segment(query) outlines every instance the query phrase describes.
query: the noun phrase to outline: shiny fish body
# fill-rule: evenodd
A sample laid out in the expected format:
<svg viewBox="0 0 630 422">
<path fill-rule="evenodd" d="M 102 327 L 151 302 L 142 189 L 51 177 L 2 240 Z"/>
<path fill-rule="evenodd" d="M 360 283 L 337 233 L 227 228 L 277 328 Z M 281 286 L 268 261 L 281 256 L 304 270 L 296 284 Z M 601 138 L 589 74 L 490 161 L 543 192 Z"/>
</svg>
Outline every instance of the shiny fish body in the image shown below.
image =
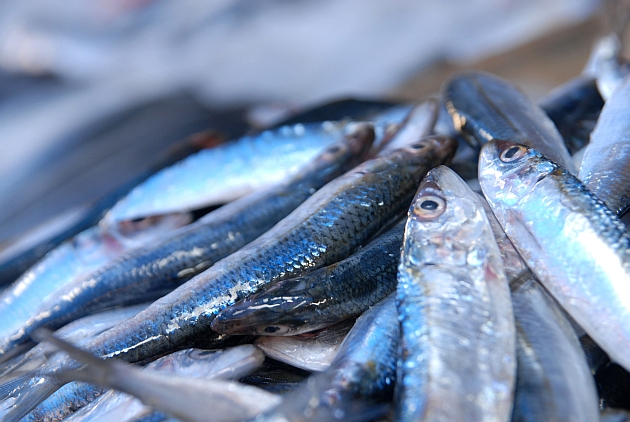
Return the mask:
<svg viewBox="0 0 630 422">
<path fill-rule="evenodd" d="M 609 34 L 598 41 L 593 48 L 584 72 L 585 74 L 595 76 L 598 89 L 604 101 L 608 101 L 622 85 L 625 79 L 630 72 L 630 66 L 626 63 L 621 62 L 619 56 L 622 47 L 617 35 L 613 34 Z"/>
<path fill-rule="evenodd" d="M 257 339 L 254 344 L 264 351 L 266 356 L 295 367 L 309 371 L 324 371 L 329 367 L 337 354 L 344 339 L 354 324 L 354 320 L 346 320 L 316 332 L 303 335 L 289 336 L 262 336 Z"/>
<path fill-rule="evenodd" d="M 591 136 L 591 140 L 585 150 L 578 176 L 589 190 L 609 207 L 614 212 L 620 215 L 630 206 L 630 83 L 624 83 L 608 100 L 604 106 L 594 131 Z"/>
<path fill-rule="evenodd" d="M 133 306 L 105 311 L 78 319 L 66 325 L 55 332 L 56 336 L 75 345 L 80 346 L 115 325 L 133 316 L 149 305 L 147 304 Z M 37 345 L 27 352 L 22 354 L 7 362 L 0 367 L 0 377 L 17 369 L 21 371 L 34 369 L 47 361 L 47 356 L 58 350 L 47 343 L 43 343 Z"/>
<path fill-rule="evenodd" d="M 156 223 L 129 236 L 118 235 L 114 236 L 97 226 L 83 232 L 70 241 L 64 243 L 52 251 L 7 289 L 0 294 L 0 317 L 3 322 L 0 326 L 0 356 L 19 344 L 28 341 L 27 327 L 38 325 L 42 315 L 54 312 L 54 308 L 64 301 L 63 295 L 86 275 L 102 267 L 125 253 L 157 240 L 190 221 L 187 216 L 172 215 L 156 219 Z M 74 319 L 62 313 L 55 329 Z"/>
<path fill-rule="evenodd" d="M 463 73 L 450 80 L 445 89 L 446 105 L 456 128 L 461 131 L 475 144 L 483 144 L 493 139 L 508 140 L 532 146 L 564 166 L 572 173 L 576 174 L 570 155 L 560 134 L 553 123 L 537 105 L 533 103 L 518 89 L 508 81 L 487 73 L 475 71 Z"/>
<path fill-rule="evenodd" d="M 437 120 L 439 107 L 438 103 L 435 99 L 431 99 L 414 106 L 408 113 L 397 132 L 387 142 L 382 148 L 378 154 L 382 156 L 395 149 L 404 147 L 422 138 L 430 135 Z"/>
<path fill-rule="evenodd" d="M 330 367 L 324 373 L 314 375 L 296 391 L 292 393 L 276 408 L 269 413 L 256 418 L 257 422 L 268 421 L 324 421 L 356 417 L 356 414 L 348 414 L 347 409 L 358 408 L 359 410 L 373 408 L 381 403 L 391 400 L 396 376 L 396 363 L 400 331 L 395 300 L 395 296 L 391 294 L 360 316 L 345 340 Z"/>
<path fill-rule="evenodd" d="M 619 364 L 629 370 L 630 360 L 626 352 L 630 346 L 630 241 L 624 226 L 602 202 L 598 200 L 572 175 L 531 148 L 510 142 L 496 141 L 484 146 L 480 158 L 480 182 L 485 196 L 506 233 L 536 277 L 580 326 Z"/>
<path fill-rule="evenodd" d="M 262 364 L 264 356 L 260 350 L 250 345 L 245 345 L 216 352 L 212 352 L 196 349 L 189 349 L 173 353 L 147 365 L 144 370 L 157 371 L 162 373 L 185 377 L 205 379 L 238 379 L 249 374 Z M 141 416 L 153 413 L 152 409 L 142 404 L 138 399 L 117 391 L 110 390 L 86 406 L 80 409 L 65 420 L 69 422 L 123 421 L 129 421 Z"/>
<path fill-rule="evenodd" d="M 397 269 L 404 230 L 404 225 L 400 224 L 377 238 L 351 256 L 339 262 L 312 272 L 298 278 L 285 280 L 276 284 L 264 291 L 253 295 L 219 313 L 211 326 L 216 331 L 229 334 L 293 335 L 315 330 L 335 323 L 347 318 L 358 316 L 395 289 Z"/>
<path fill-rule="evenodd" d="M 133 318 L 104 333 L 88 344 L 89 350 L 100 356 L 111 357 L 117 356 L 129 361 L 138 361 L 167 352 L 206 332 L 218 312 L 271 283 L 303 274 L 345 258 L 377 232 L 380 227 L 402 212 L 411 199 L 418 181 L 429 169 L 451 157 L 456 146 L 447 140 L 426 139 L 408 148 L 396 150 L 387 156 L 367 161 L 325 186 L 269 231 L 245 247 L 220 261 L 208 270 L 190 280 L 170 294 L 157 301 Z M 14 392 L 18 398 L 5 417 L 9 421 L 21 417 L 59 386 L 58 382 L 47 377 L 46 373 L 59 370 L 67 365 L 61 363 L 45 370 Z"/>
<path fill-rule="evenodd" d="M 516 362 L 515 349 L 515 330 L 509 288 L 504 274 L 499 250 L 479 199 L 452 170 L 442 166 L 431 171 L 423 181 L 409 211 L 398 277 L 397 304 L 402 332 L 395 400 L 395 419 L 401 421 L 508 421 L 511 414 Z"/>
<path fill-rule="evenodd" d="M 594 381 L 588 366 L 584 352 L 574 331 L 557 304 L 528 272 L 524 276 L 511 282 L 512 297 L 517 333 L 517 378 L 513 416 L 512 421 L 517 422 L 558 421 L 564 420 L 574 422 L 596 422 L 599 416 L 599 401 Z"/>
<path fill-rule="evenodd" d="M 338 141 L 345 135 L 345 123 L 324 122 L 326 123 L 300 124 L 286 126 L 254 136 L 246 136 L 211 149 L 203 150 L 157 173 L 135 188 L 109 211 L 103 220 L 107 224 L 114 224 L 118 222 L 179 211 L 196 209 L 231 201 L 246 194 L 278 182 L 297 172 L 299 168 L 311 160 L 331 144 Z"/>
<path fill-rule="evenodd" d="M 360 160 L 370 147 L 373 140 L 373 131 L 368 125 L 356 125 L 356 131 L 331 146 L 287 182 L 233 202 L 211 213 L 162 242 L 141 249 L 118 260 L 61 291 L 58 297 L 53 298 L 24 324 L 19 326 L 21 336 L 14 335 L 10 340 L 5 336 L 2 345 L 4 350 L 25 339 L 28 334 L 38 327 L 56 327 L 70 316 L 77 317 L 106 306 L 117 305 L 125 296 L 155 298 L 167 293 L 184 281 L 255 239 L 292 211 L 324 184 Z"/>
</svg>

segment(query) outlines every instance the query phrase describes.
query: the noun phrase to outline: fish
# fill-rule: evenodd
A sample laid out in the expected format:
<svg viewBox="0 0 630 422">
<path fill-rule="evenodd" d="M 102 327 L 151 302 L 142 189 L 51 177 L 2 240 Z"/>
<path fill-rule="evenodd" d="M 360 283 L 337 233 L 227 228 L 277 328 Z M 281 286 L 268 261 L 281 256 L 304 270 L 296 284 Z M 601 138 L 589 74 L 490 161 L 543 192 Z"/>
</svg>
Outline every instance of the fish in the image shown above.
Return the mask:
<svg viewBox="0 0 630 422">
<path fill-rule="evenodd" d="M 157 371 L 166 375 L 171 374 L 175 376 L 213 380 L 211 379 L 235 380 L 248 375 L 258 368 L 264 362 L 264 355 L 259 349 L 251 345 L 243 345 L 218 351 L 209 351 L 198 349 L 188 349 L 173 353 L 157 360 L 145 366 L 142 370 Z M 98 398 L 65 419 L 69 422 L 73 421 L 94 422 L 98 420 L 106 421 L 110 420 L 123 421 L 128 421 L 153 414 L 153 409 L 149 408 L 133 397 L 117 391 L 109 390 Z"/>
<path fill-rule="evenodd" d="M 253 343 L 262 350 L 266 356 L 294 367 L 310 371 L 322 371 L 328 368 L 337 354 L 344 339 L 354 324 L 354 319 L 349 319 L 314 332 L 303 335 L 283 336 L 261 336 Z"/>
<path fill-rule="evenodd" d="M 115 204 L 104 217 L 101 224 L 114 227 L 119 222 L 141 218 L 151 215 L 158 215 L 191 210 L 229 202 L 261 188 L 267 187 L 295 174 L 299 168 L 309 162 L 331 144 L 342 139 L 346 133 L 346 122 L 322 122 L 324 123 L 297 124 L 263 132 L 257 135 L 247 136 L 219 145 L 215 148 L 202 150 L 153 175 L 130 191 L 127 195 Z"/>
<path fill-rule="evenodd" d="M 143 370 L 126 363 L 115 360 L 103 360 L 54 337 L 51 333 L 40 330 L 37 337 L 52 343 L 86 364 L 83 369 L 58 373 L 59 377 L 82 380 L 118 390 L 139 398 L 147 405 L 181 419 L 192 421 L 239 421 L 250 418 L 279 404 L 282 398 L 258 388 L 230 381 L 186 377 L 170 373 L 161 375 L 160 371 L 148 369 Z"/>
<path fill-rule="evenodd" d="M 122 301 L 156 299 L 169 292 L 192 276 L 201 272 L 219 260 L 242 247 L 263 233 L 288 214 L 323 185 L 345 170 L 358 162 L 371 146 L 374 136 L 371 126 L 359 124 L 343 139 L 331 145 L 290 179 L 273 187 L 260 191 L 222 207 L 187 226 L 166 239 L 121 257 L 106 265 L 78 279 L 69 280 L 66 274 L 61 273 L 60 282 L 67 282 L 48 294 L 50 298 L 40 305 L 27 307 L 17 303 L 12 307 L 22 306 L 22 314 L 11 314 L 15 324 L 4 326 L 0 334 L 0 352 L 5 353 L 13 347 L 27 340 L 30 332 L 40 327 L 58 328 L 70 318 L 75 318 L 108 306 L 120 305 Z M 31 301 L 40 297 L 23 293 L 25 289 L 17 285 L 18 292 Z M 24 283 L 32 283 L 31 289 L 40 288 L 29 278 Z M 59 270 L 55 267 L 51 267 L 56 275 Z M 6 301 L 12 300 L 11 291 Z"/>
<path fill-rule="evenodd" d="M 404 230 L 404 224 L 400 224 L 378 237 L 349 257 L 341 261 L 299 277 L 278 282 L 269 288 L 225 309 L 217 315 L 211 326 L 214 331 L 234 335 L 243 334 L 262 335 L 295 335 L 319 329 L 348 318 L 357 317 L 396 288 L 397 269 Z"/>
<path fill-rule="evenodd" d="M 345 258 L 376 233 L 382 225 L 399 215 L 407 206 L 420 179 L 428 170 L 452 157 L 456 146 L 452 140 L 426 138 L 410 146 L 393 151 L 388 155 L 367 161 L 323 187 L 270 230 L 243 248 L 225 258 L 162 298 L 134 317 L 102 334 L 86 345 L 87 349 L 98 356 L 107 358 L 118 357 L 129 362 L 139 361 L 165 353 L 189 341 L 207 330 L 218 312 L 270 284 L 314 270 Z M 8 421 L 19 419 L 60 386 L 59 381 L 55 381 L 48 376 L 75 364 L 69 360 L 41 370 L 29 382 L 13 390 L 15 402 L 3 416 Z"/>
<path fill-rule="evenodd" d="M 584 152 L 578 177 L 592 193 L 605 203 L 615 214 L 622 215 L 630 206 L 630 128 L 628 108 L 630 104 L 630 83 L 625 83 L 606 101 L 596 126 L 591 136 L 591 140 Z"/>
<path fill-rule="evenodd" d="M 597 390 L 584 353 L 574 330 L 555 301 L 533 277 L 530 273 L 526 273 L 510 282 L 517 335 L 517 378 L 512 421 L 527 422 L 561 420 L 592 422 L 599 419 L 599 400 Z"/>
<path fill-rule="evenodd" d="M 446 107 L 452 118 L 455 126 L 473 145 L 479 146 L 493 139 L 506 140 L 531 146 L 565 167 L 573 174 L 577 173 L 562 137 L 553 123 L 540 107 L 528 99 L 523 92 L 508 81 L 488 73 L 477 71 L 470 71 L 456 75 L 448 81 L 443 89 L 445 98 Z"/>
<path fill-rule="evenodd" d="M 630 64 L 626 63 L 620 59 L 621 43 L 617 35 L 612 33 L 602 37 L 598 40 L 593 48 L 583 73 L 595 77 L 597 86 L 602 98 L 606 101 L 620 88 L 630 71 Z"/>
<path fill-rule="evenodd" d="M 394 405 L 394 419 L 401 421 L 419 420 L 506 421 L 511 417 L 516 369 L 515 330 L 510 293 L 499 250 L 481 202 L 460 177 L 447 167 L 441 166 L 430 171 L 423 180 L 408 212 L 398 277 L 397 304 L 402 335 L 397 369 Z"/>
<path fill-rule="evenodd" d="M 594 128 L 604 105 L 604 101 L 599 93 L 595 78 L 582 75 L 574 78 L 554 89 L 539 101 L 539 105 L 553 122 L 564 140 L 565 145 L 570 154 L 574 155 L 581 149 L 589 143 L 590 135 Z"/>
<path fill-rule="evenodd" d="M 532 272 L 564 309 L 609 356 L 625 368 L 630 368 L 630 360 L 625 352 L 630 344 L 630 275 L 630 240 L 622 222 L 573 175 L 534 149 L 520 144 L 504 141 L 492 141 L 484 146 L 480 156 L 479 179 L 483 192 L 500 224 Z"/>
<path fill-rule="evenodd" d="M 83 278 L 124 254 L 156 241 L 190 222 L 190 216 L 175 214 L 142 221 L 138 228 L 133 228 L 123 234 L 113 235 L 96 226 L 81 233 L 50 252 L 39 262 L 24 274 L 13 284 L 0 294 L 0 313 L 3 323 L 0 327 L 0 356 L 4 355 L 14 347 L 27 341 L 29 327 L 40 325 L 39 321 L 45 318 L 69 299 L 63 296 L 69 287 L 81 282 Z M 58 321 L 53 328 L 58 328 L 72 320 L 72 316 L 67 315 L 65 311 L 58 312 Z M 142 295 L 145 301 L 150 298 L 150 293 Z M 132 304 L 121 301 L 113 305 Z"/>
<path fill-rule="evenodd" d="M 378 411 L 387 408 L 379 405 L 391 400 L 396 379 L 396 365 L 400 331 L 394 293 L 392 293 L 369 309 L 358 318 L 354 326 L 343 342 L 339 351 L 329 367 L 325 372 L 312 375 L 308 381 L 285 398 L 282 403 L 267 413 L 255 418 L 260 422 L 265 421 L 288 420 L 293 421 L 336 420 L 355 419 L 358 415 L 348 411 L 367 413 L 370 417 L 364 420 L 372 420 Z"/>
<path fill-rule="evenodd" d="M 439 107 L 436 99 L 429 99 L 412 107 L 408 112 L 404 120 L 401 124 L 398 130 L 393 133 L 390 138 L 378 145 L 379 150 L 378 155 L 383 155 L 395 149 L 403 147 L 420 139 L 430 135 L 437 120 Z M 384 121 L 389 122 L 390 118 Z"/>
</svg>

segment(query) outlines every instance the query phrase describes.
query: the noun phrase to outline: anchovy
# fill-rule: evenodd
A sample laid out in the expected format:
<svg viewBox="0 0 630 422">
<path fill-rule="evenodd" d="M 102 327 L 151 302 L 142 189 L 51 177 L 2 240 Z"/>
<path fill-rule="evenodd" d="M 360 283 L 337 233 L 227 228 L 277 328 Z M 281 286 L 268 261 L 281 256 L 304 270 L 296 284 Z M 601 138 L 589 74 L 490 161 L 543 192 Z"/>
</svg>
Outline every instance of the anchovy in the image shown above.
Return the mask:
<svg viewBox="0 0 630 422">
<path fill-rule="evenodd" d="M 344 339 L 354 324 L 354 320 L 350 319 L 325 328 L 316 332 L 303 335 L 289 336 L 261 336 L 253 343 L 264 351 L 266 356 L 304 370 L 313 371 L 322 371 L 328 368 L 339 350 Z"/>
<path fill-rule="evenodd" d="M 142 370 L 157 371 L 166 375 L 171 374 L 177 376 L 211 380 L 212 379 L 235 380 L 250 374 L 263 363 L 264 355 L 260 350 L 250 344 L 215 352 L 196 349 L 188 349 L 170 354 L 147 365 Z M 116 420 L 120 422 L 132 420 L 138 417 L 154 413 L 152 409 L 144 405 L 137 399 L 121 392 L 110 390 L 86 406 L 75 412 L 65 420 L 69 422 L 76 421 Z"/>
<path fill-rule="evenodd" d="M 528 272 L 511 282 L 512 297 L 517 333 L 517 377 L 514 407 L 512 421 L 525 422 L 564 420 L 590 422 L 598 420 L 599 411 L 597 390 L 583 351 L 576 335 L 570 324 L 557 304 Z"/>
<path fill-rule="evenodd" d="M 105 225 L 114 225 L 119 222 L 155 215 L 191 210 L 232 201 L 248 193 L 267 187 L 295 174 L 298 170 L 330 145 L 342 139 L 345 133 L 345 123 L 326 122 L 314 124 L 286 126 L 254 136 L 246 136 L 210 149 L 203 150 L 155 174 L 136 187 L 107 213 L 103 221 Z"/>
<path fill-rule="evenodd" d="M 396 378 L 396 364 L 400 332 L 394 294 L 391 294 L 359 317 L 330 366 L 324 373 L 315 374 L 299 389 L 286 398 L 280 405 L 267 414 L 259 416 L 256 421 L 270 421 L 281 420 L 288 421 L 337 420 L 353 416 L 345 414 L 348 409 L 355 408 L 374 409 L 378 404 L 390 401 L 392 397 Z"/>
<path fill-rule="evenodd" d="M 437 120 L 439 107 L 438 102 L 434 99 L 430 99 L 415 106 L 410 110 L 399 128 L 391 138 L 386 140 L 384 144 L 379 145 L 380 150 L 378 155 L 384 155 L 395 149 L 403 147 L 415 142 L 420 139 L 430 135 Z"/>
<path fill-rule="evenodd" d="M 429 169 L 451 157 L 455 147 L 454 142 L 444 139 L 425 139 L 405 148 L 396 150 L 386 156 L 367 161 L 322 188 L 273 228 L 245 247 L 223 259 L 128 321 L 109 330 L 89 343 L 87 348 L 98 356 L 109 357 L 118 356 L 128 361 L 138 361 L 167 352 L 206 332 L 218 312 L 264 287 L 272 283 L 304 274 L 345 258 L 376 233 L 382 225 L 401 213 L 411 199 L 418 181 Z M 18 398 L 5 417 L 6 422 L 21 417 L 58 387 L 59 383 L 45 376 L 48 371 L 57 371 L 73 363 L 61 364 L 40 371 L 39 375 L 13 393 Z"/>
<path fill-rule="evenodd" d="M 584 73 L 596 78 L 597 86 L 602 97 L 606 102 L 620 88 L 630 71 L 630 64 L 623 62 L 620 58 L 621 44 L 617 35 L 610 34 L 599 39 L 593 48 L 587 64 L 585 68 Z"/>
<path fill-rule="evenodd" d="M 614 212 L 619 215 L 623 214 L 630 206 L 630 110 L 630 83 L 625 83 L 606 102 L 591 138 L 589 145 L 585 149 L 580 170 L 578 176 L 589 190 L 609 207 Z"/>
<path fill-rule="evenodd" d="M 466 135 L 472 144 L 480 145 L 494 139 L 514 141 L 534 147 L 556 161 L 573 173 L 577 173 L 573 166 L 571 157 L 564 144 L 562 137 L 552 122 L 542 109 L 528 99 L 525 94 L 508 81 L 487 73 L 475 71 L 457 75 L 448 82 L 445 88 L 446 106 L 453 120 L 455 127 Z"/>
<path fill-rule="evenodd" d="M 124 254 L 163 238 L 178 228 L 190 222 L 190 217 L 183 215 L 173 215 L 154 218 L 150 225 L 147 219 L 142 225 L 142 229 L 134 230 L 127 234 L 113 235 L 96 226 L 81 233 L 70 241 L 64 243 L 55 249 L 0 294 L 0 313 L 3 323 L 0 327 L 0 355 L 5 354 L 14 347 L 28 340 L 29 327 L 41 326 L 41 315 L 52 315 L 67 299 L 64 294 L 88 275 Z M 58 328 L 73 319 L 61 312 L 61 318 L 53 328 Z M 144 300 L 150 299 L 150 295 L 144 293 Z M 122 305 L 126 303 L 121 300 L 118 304 Z"/>
<path fill-rule="evenodd" d="M 294 279 L 285 280 L 274 285 L 265 291 L 252 295 L 219 313 L 211 325 L 214 331 L 228 334 L 293 335 L 315 330 L 331 325 L 344 319 L 358 316 L 393 291 L 396 286 L 396 276 L 405 224 L 400 224 L 374 240 L 351 256 L 339 262 Z"/>
<path fill-rule="evenodd" d="M 397 304 L 402 333 L 395 398 L 395 420 L 507 421 L 511 414 L 515 376 L 515 330 L 508 284 L 504 274 L 499 250 L 479 199 L 452 170 L 442 166 L 433 170 L 425 177 L 409 210 L 398 277 Z"/>
<path fill-rule="evenodd" d="M 15 323 L 2 329 L 0 340 L 0 351 L 5 352 L 16 345 L 27 340 L 29 333 L 40 327 L 55 328 L 70 320 L 109 306 L 120 305 L 122 300 L 155 299 L 171 291 L 175 287 L 256 238 L 288 214 L 324 184 L 358 161 L 368 151 L 373 139 L 373 130 L 366 125 L 357 125 L 354 131 L 341 141 L 335 143 L 299 173 L 286 182 L 231 203 L 203 217 L 166 240 L 131 253 L 93 273 L 56 291 L 54 295 L 39 306 L 26 309 L 28 317 L 14 315 Z M 20 293 L 25 289 L 18 287 Z"/>
<path fill-rule="evenodd" d="M 495 141 L 484 145 L 480 158 L 480 182 L 485 196 L 506 233 L 532 272 L 576 322 L 616 361 L 626 368 L 630 368 L 630 360 L 625 352 L 630 346 L 630 296 L 627 288 L 630 284 L 630 239 L 626 233 L 624 224 L 576 178 L 564 169 L 534 150 L 522 145 L 504 141 Z"/>
</svg>

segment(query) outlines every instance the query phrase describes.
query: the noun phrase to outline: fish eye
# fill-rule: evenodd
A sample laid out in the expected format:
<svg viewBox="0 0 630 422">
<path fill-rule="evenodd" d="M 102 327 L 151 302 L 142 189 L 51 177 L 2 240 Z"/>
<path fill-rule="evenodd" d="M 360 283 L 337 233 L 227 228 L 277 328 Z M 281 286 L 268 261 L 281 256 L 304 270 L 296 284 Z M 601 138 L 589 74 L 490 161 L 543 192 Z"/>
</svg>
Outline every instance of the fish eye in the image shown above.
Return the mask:
<svg viewBox="0 0 630 422">
<path fill-rule="evenodd" d="M 527 152 L 527 148 L 521 145 L 515 145 L 501 152 L 499 159 L 504 162 L 511 162 L 516 160 L 522 157 Z"/>
<path fill-rule="evenodd" d="M 328 148 L 328 153 L 333 154 L 338 152 L 339 150 L 340 152 L 340 147 L 337 145 L 335 145 Z"/>
<path fill-rule="evenodd" d="M 425 219 L 429 219 L 436 218 L 444 212 L 446 208 L 446 203 L 441 197 L 430 195 L 426 195 L 428 196 L 421 197 L 414 207 L 414 214 L 419 217 Z"/>
<path fill-rule="evenodd" d="M 424 142 L 421 142 L 413 144 L 410 147 L 417 150 L 422 149 L 426 147 L 426 144 Z"/>
<path fill-rule="evenodd" d="M 281 325 L 268 325 L 270 326 L 265 326 L 260 329 L 257 330 L 259 334 L 264 335 L 282 335 L 287 334 L 290 330 L 291 329 L 287 326 Z"/>
</svg>

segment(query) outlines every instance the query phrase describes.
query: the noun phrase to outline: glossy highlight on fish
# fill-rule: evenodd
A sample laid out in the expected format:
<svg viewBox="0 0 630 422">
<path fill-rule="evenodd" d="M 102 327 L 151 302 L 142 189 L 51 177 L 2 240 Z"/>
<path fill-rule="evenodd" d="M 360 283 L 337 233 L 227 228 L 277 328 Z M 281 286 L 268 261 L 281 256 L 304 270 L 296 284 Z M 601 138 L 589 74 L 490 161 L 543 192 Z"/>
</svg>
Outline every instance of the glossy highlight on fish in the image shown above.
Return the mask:
<svg viewBox="0 0 630 422">
<path fill-rule="evenodd" d="M 227 334 L 292 335 L 315 330 L 335 323 L 347 318 L 356 317 L 389 294 L 396 286 L 396 277 L 404 228 L 404 224 L 400 224 L 374 240 L 351 256 L 339 262 L 312 272 L 298 278 L 281 281 L 269 288 L 229 307 L 217 315 L 212 324 L 213 330 Z"/>
<path fill-rule="evenodd" d="M 423 181 L 409 210 L 398 277 L 397 304 L 402 333 L 395 398 L 395 419 L 401 421 L 439 420 L 476 421 L 508 421 L 511 414 L 516 367 L 514 322 L 508 284 L 503 270 L 500 253 L 480 200 L 453 171 L 444 166 L 431 170 Z"/>
<path fill-rule="evenodd" d="M 580 326 L 606 351 L 611 358 L 626 368 L 630 368 L 630 360 L 625 352 L 630 346 L 630 243 L 624 224 L 576 178 L 560 166 L 529 147 L 505 141 L 493 141 L 484 146 L 480 158 L 480 184 L 487 199 L 507 235 L 536 277 Z"/>
</svg>

